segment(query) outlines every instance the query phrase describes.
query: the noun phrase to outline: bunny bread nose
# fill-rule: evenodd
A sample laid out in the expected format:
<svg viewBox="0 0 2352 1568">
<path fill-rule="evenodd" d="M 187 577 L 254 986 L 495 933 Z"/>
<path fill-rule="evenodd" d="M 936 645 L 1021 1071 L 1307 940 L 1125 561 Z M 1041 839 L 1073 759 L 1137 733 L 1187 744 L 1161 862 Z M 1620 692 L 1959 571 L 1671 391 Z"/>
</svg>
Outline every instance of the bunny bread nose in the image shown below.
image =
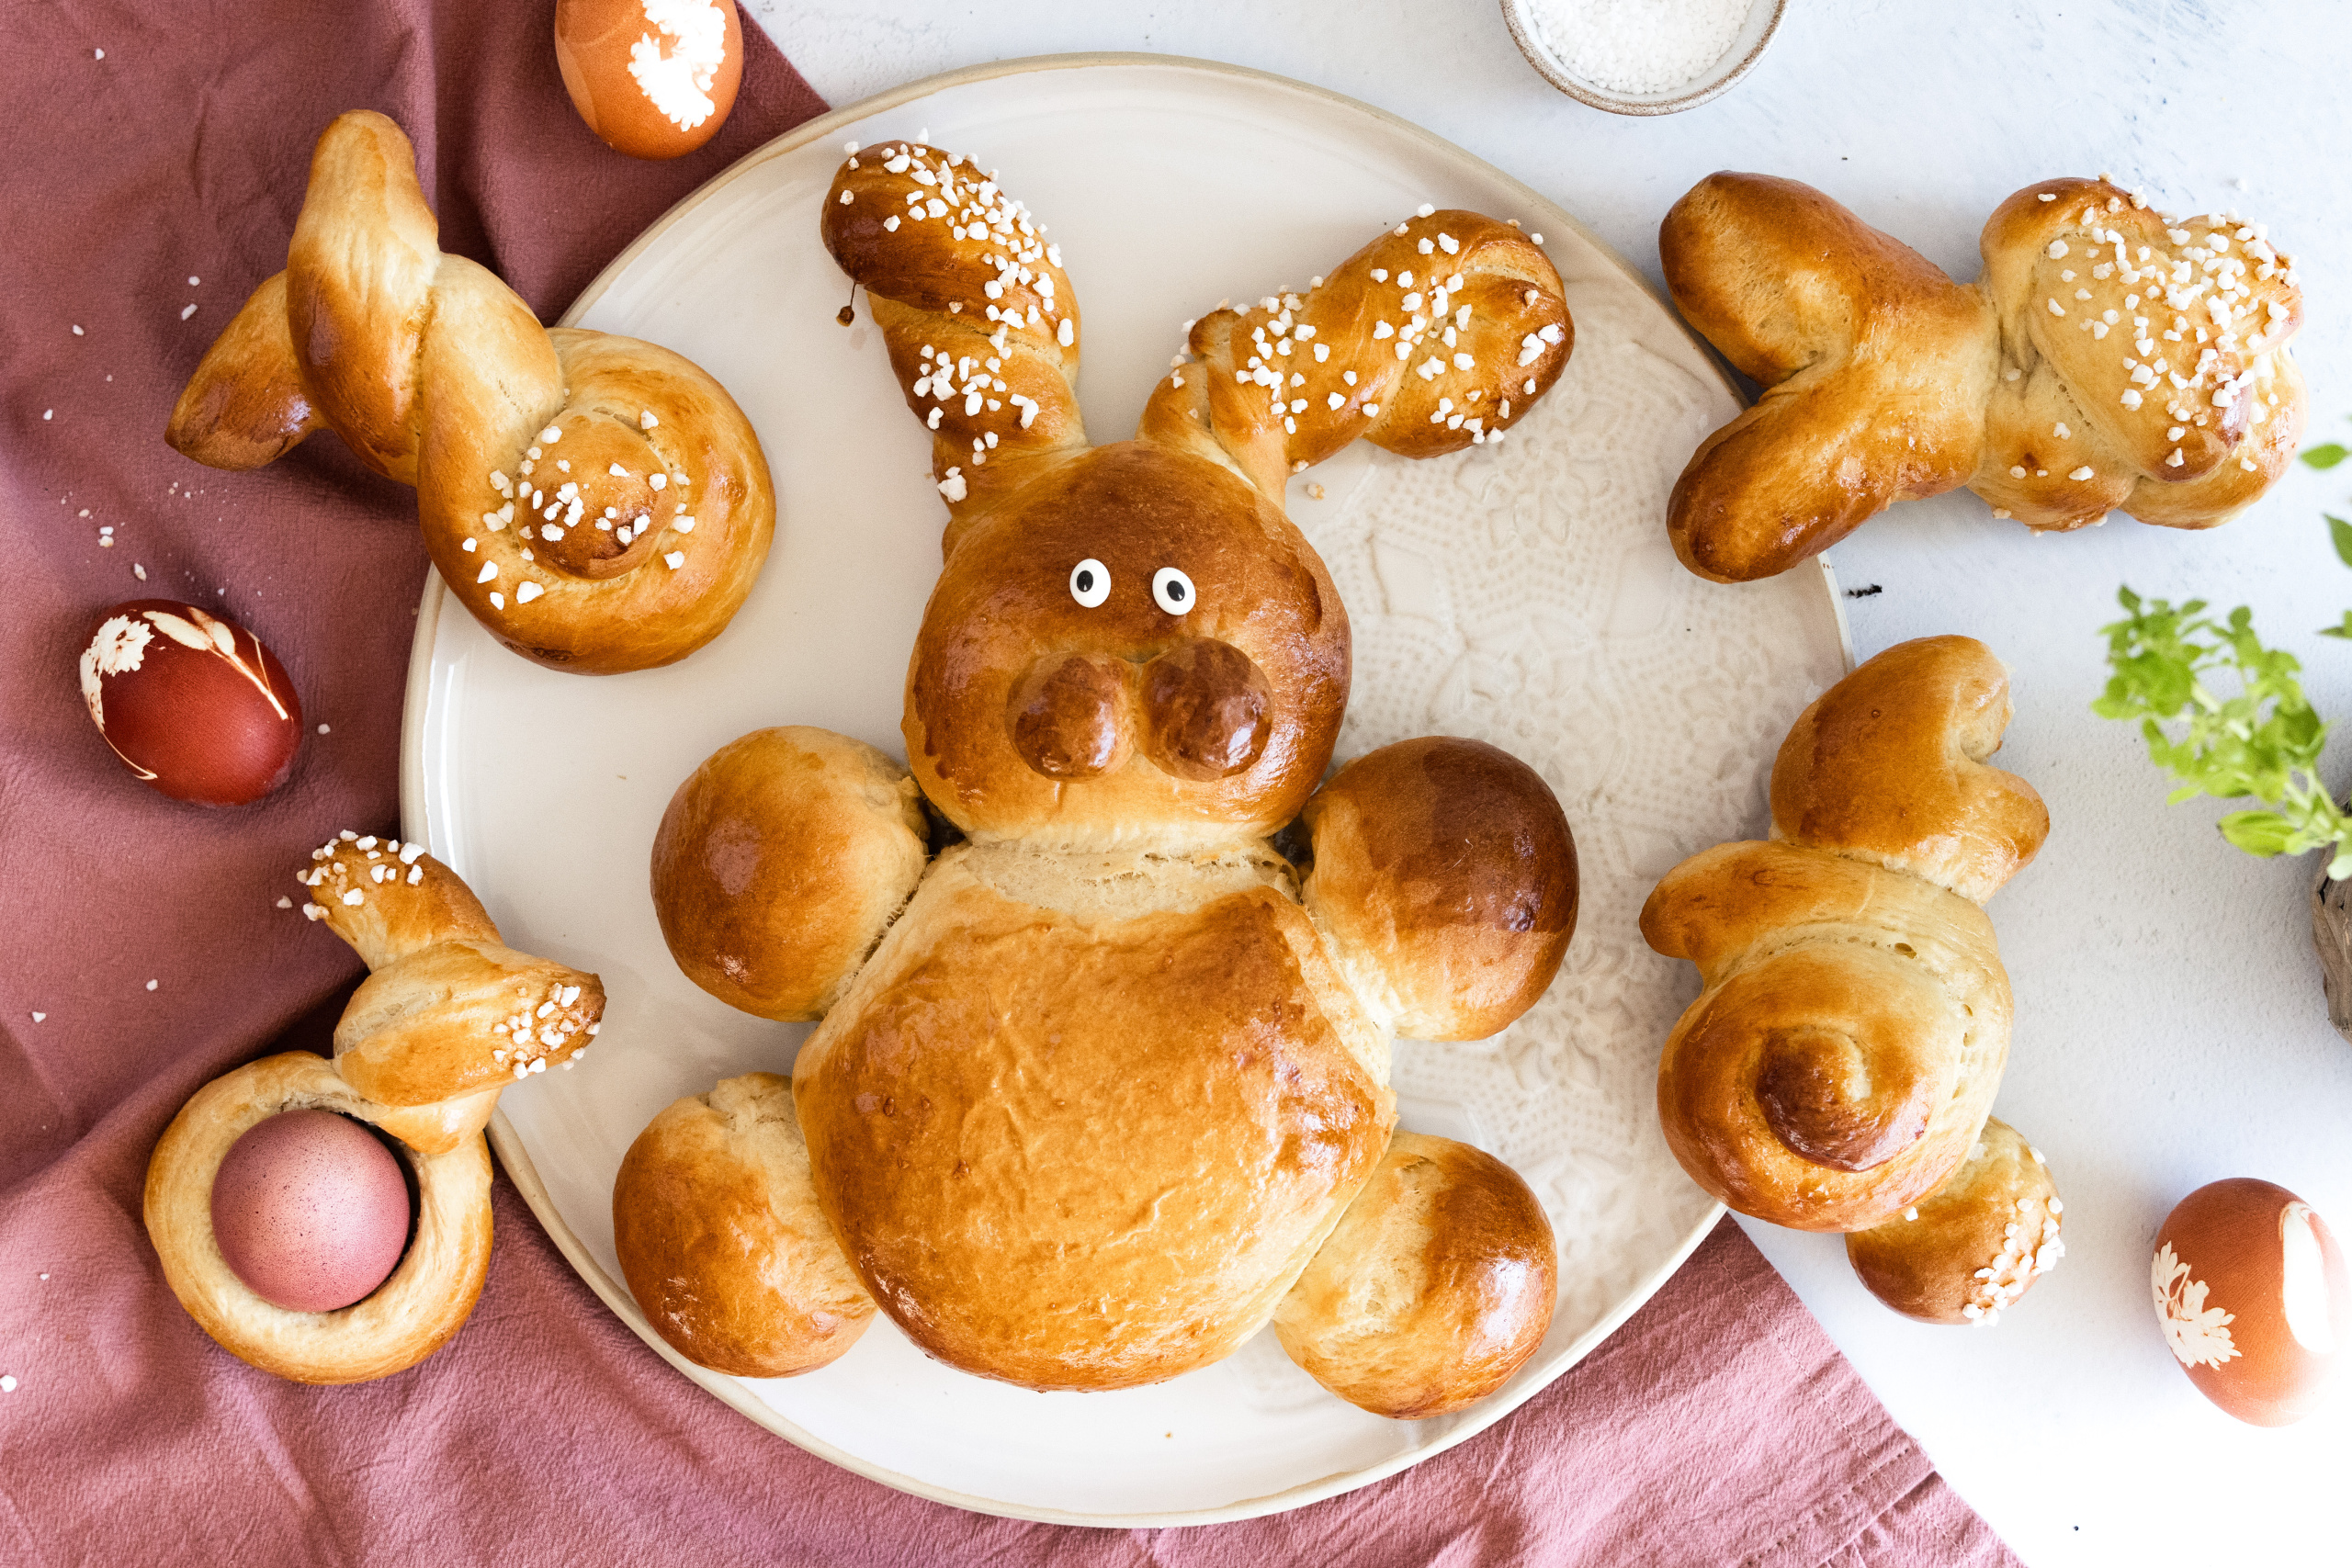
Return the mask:
<svg viewBox="0 0 2352 1568">
<path fill-rule="evenodd" d="M 1015 750 L 1034 772 L 1053 780 L 1083 780 L 1114 771 L 1126 761 L 1132 749 L 1123 719 L 1131 671 L 1122 660 L 1101 655 L 1069 653 L 1042 658 L 1013 688 L 1008 717 Z"/>
<path fill-rule="evenodd" d="M 1225 641 L 1203 638 L 1187 641 L 1150 660 L 1140 672 L 1144 752 L 1167 774 L 1192 781 L 1216 780 L 1243 772 L 1254 763 L 1266 747 L 1270 685 L 1264 674 L 1246 654 Z"/>
<path fill-rule="evenodd" d="M 1126 660 L 1078 651 L 1041 659 L 1013 688 L 1008 720 L 1015 750 L 1033 771 L 1054 781 L 1081 781 L 1115 771 L 1127 761 L 1138 739 L 1147 757 L 1164 773 L 1191 782 L 1213 781 L 1248 770 L 1266 749 L 1270 685 L 1263 672 L 1240 650 L 1223 641 L 1204 638 L 1184 642 L 1135 670 Z"/>
</svg>

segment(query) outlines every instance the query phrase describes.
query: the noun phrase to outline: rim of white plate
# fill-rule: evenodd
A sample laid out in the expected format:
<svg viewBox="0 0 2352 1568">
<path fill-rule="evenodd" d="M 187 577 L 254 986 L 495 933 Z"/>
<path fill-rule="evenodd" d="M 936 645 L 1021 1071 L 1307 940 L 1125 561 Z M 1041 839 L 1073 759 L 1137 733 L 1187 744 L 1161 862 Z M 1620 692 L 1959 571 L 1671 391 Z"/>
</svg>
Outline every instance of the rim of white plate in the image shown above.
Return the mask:
<svg viewBox="0 0 2352 1568">
<path fill-rule="evenodd" d="M 539 1178 L 523 1141 L 501 1110 L 488 1125 L 489 1141 L 522 1197 L 571 1265 L 616 1317 L 673 1368 L 741 1415 L 819 1458 L 899 1491 L 978 1513 L 1047 1523 L 1119 1529 L 1181 1527 L 1232 1521 L 1288 1511 L 1386 1478 L 1478 1435 L 1552 1384 L 1603 1342 L 1675 1274 L 1727 1211 L 1719 1201 L 1710 1207 L 1662 1265 L 1563 1352 L 1549 1375 L 1521 1389 L 1492 1397 L 1440 1440 L 1372 1465 L 1205 1509 L 1097 1515 L 1034 1506 L 962 1494 L 873 1463 L 815 1437 L 749 1393 L 738 1380 L 687 1361 L 651 1327 L 625 1287 L 605 1271 L 567 1224 Z M 1428 130 L 1358 99 L 1271 73 L 1184 56 L 1111 51 L 1038 56 L 967 67 L 902 85 L 805 122 L 752 151 L 683 198 L 632 242 L 584 288 L 556 325 L 573 325 L 631 264 L 675 222 L 752 167 L 897 105 L 962 85 L 1023 73 L 1111 66 L 1169 69 L 1247 80 L 1372 118 L 1448 155 L 1480 166 L 1510 186 L 1528 209 L 1576 231 L 1655 301 L 1671 322 L 1696 344 L 1736 400 L 1747 400 L 1708 347 L 1637 270 L 1587 225 L 1528 186 Z M 424 740 L 435 633 L 447 587 L 429 569 L 416 620 L 404 700 L 401 765 L 402 836 L 432 844 L 431 824 L 424 819 Z M 1826 556 L 1817 556 L 1799 571 L 1818 570 L 1846 666 L 1854 664 L 1850 632 Z"/>
</svg>

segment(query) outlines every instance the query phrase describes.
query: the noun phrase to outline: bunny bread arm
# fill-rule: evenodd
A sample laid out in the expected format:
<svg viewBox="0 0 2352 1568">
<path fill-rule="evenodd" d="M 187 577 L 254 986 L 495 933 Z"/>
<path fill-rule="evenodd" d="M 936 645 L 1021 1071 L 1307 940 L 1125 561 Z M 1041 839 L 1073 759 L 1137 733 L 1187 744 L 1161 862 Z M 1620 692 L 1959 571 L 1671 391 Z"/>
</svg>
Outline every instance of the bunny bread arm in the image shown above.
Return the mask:
<svg viewBox="0 0 2352 1568">
<path fill-rule="evenodd" d="M 705 990 L 743 1011 L 779 1021 L 818 1019 L 835 1002 L 911 895 L 928 863 L 927 825 L 915 784 L 904 768 L 870 745 L 813 727 L 783 727 L 754 731 L 718 750 L 679 786 L 662 818 L 651 852 L 651 893 L 666 943 L 682 970 Z"/>
<path fill-rule="evenodd" d="M 416 488 L 424 543 L 446 585 L 500 642 L 536 662 L 582 673 L 611 673 L 674 662 L 718 635 L 743 601 L 764 559 L 774 529 L 774 495 L 765 460 L 748 421 L 717 380 L 675 353 L 631 339 L 574 329 L 544 330 L 527 306 L 486 268 L 437 249 L 437 226 L 417 184 L 413 147 L 389 118 L 363 110 L 340 116 L 320 138 L 285 270 L 258 288 L 201 361 L 173 411 L 166 440 L 194 460 L 236 471 L 267 464 L 318 428 L 334 429 L 369 468 Z"/>
<path fill-rule="evenodd" d="M 2029 785 L 1978 761 L 2007 716 L 2006 680 L 1991 652 L 1971 639 L 1947 637 L 1896 646 L 1845 677 L 1801 716 L 1775 762 L 1773 841 L 1720 844 L 1668 872 L 1644 906 L 1640 928 L 1654 950 L 1697 964 L 1703 989 L 1670 1034 L 1660 1061 L 1659 1113 L 1668 1145 L 1698 1184 L 1744 1213 L 1796 1228 L 1853 1231 L 1900 1212 L 1939 1186 L 1976 1140 L 1997 1089 L 2009 1042 L 2011 996 L 1982 902 L 2040 848 L 2047 818 Z"/>
<path fill-rule="evenodd" d="M 723 1080 L 705 1094 L 681 1098 L 654 1118 L 624 1156 L 612 1197 L 616 1248 L 626 1280 L 648 1320 L 674 1349 L 699 1365 L 743 1377 L 790 1377 L 831 1363 L 855 1343 L 874 1317 L 875 1305 L 852 1271 L 816 1199 L 788 1077 L 754 1073 Z"/>
<path fill-rule="evenodd" d="M 1577 852 L 1565 816 L 1539 773 L 1505 751 L 1476 740 L 1438 737 L 1399 741 L 1349 762 L 1309 800 L 1300 817 L 1312 851 L 1303 900 L 1368 1007 L 1409 1038 L 1444 1041 L 1485 1038 L 1500 1031 L 1533 1004 L 1555 976 L 1575 929 L 1578 900 Z"/>
<path fill-rule="evenodd" d="M 363 1300 L 334 1312 L 312 1313 L 283 1308 L 254 1292 L 229 1265 L 213 1230 L 211 1195 L 215 1178 L 233 1145 L 255 1125 L 284 1112 L 321 1109 L 394 1131 L 387 1109 L 356 1091 L 324 1058 L 309 1052 L 289 1052 L 249 1063 L 207 1084 L 175 1115 L 151 1157 L 144 1187 L 143 1219 L 171 1290 L 200 1328 L 238 1358 L 276 1375 L 306 1383 L 349 1383 L 387 1376 L 421 1361 L 452 1337 L 469 1316 L 486 1279 L 492 1237 L 491 1165 L 486 1142 L 475 1132 L 429 1152 L 402 1140 L 402 1158 L 417 1183 L 413 1235 L 392 1275 Z"/>
<path fill-rule="evenodd" d="M 1510 1167 L 1476 1147 L 1441 1138 L 1399 1131 L 1374 1173 L 1276 1311 L 1272 1325 L 1286 1354 L 1329 1391 L 1373 1414 L 1405 1421 L 1460 1411 L 1500 1388 L 1538 1350 L 1553 1316 L 1557 1292 L 1557 1251 L 1552 1226 L 1533 1193 Z"/>
</svg>

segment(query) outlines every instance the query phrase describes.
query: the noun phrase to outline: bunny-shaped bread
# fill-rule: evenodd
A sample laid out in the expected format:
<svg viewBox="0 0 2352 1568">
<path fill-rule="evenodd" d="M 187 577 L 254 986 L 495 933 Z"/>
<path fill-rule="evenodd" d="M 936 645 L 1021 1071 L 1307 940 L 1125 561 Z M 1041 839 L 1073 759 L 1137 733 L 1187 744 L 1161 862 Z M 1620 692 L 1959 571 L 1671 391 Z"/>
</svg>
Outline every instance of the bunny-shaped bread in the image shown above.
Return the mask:
<svg viewBox="0 0 2352 1568">
<path fill-rule="evenodd" d="M 1983 276 L 1966 287 L 1816 190 L 1786 178 L 1718 172 L 1680 198 L 1660 226 L 1661 265 L 1682 313 L 1734 366 L 1765 388 L 1758 402 L 1702 442 L 1671 494 L 1668 528 L 1678 555 L 1693 572 L 1721 582 L 1768 578 L 1829 547 L 1891 503 L 1968 486 L 2005 516 L 2043 531 L 2079 529 L 2118 509 L 2166 527 L 2206 528 L 2225 522 L 2265 492 L 2292 455 L 2304 424 L 2305 389 L 2285 345 L 2301 322 L 2302 302 L 2292 262 L 2271 248 L 2261 227 L 2215 214 L 2176 223 L 2105 178 L 2040 181 L 2004 201 L 1982 231 Z"/>
<path fill-rule="evenodd" d="M 1306 290 L 1196 321 L 1190 358 L 1160 379 L 1134 440 L 1088 446 L 1074 396 L 1080 317 L 1058 249 L 989 175 L 932 148 L 899 142 L 854 154 L 824 203 L 825 243 L 869 299 L 949 507 L 944 562 L 910 662 L 903 724 L 910 773 L 870 747 L 819 729 L 763 730 L 719 751 L 679 788 L 654 846 L 653 895 L 671 949 L 690 976 L 737 1006 L 774 1018 L 820 1017 L 784 1097 L 744 1078 L 665 1111 L 629 1154 L 614 1196 L 621 1262 L 641 1307 L 675 1347 L 708 1365 L 807 1369 L 840 1354 L 864 1323 L 844 1275 L 923 1350 L 963 1370 L 1041 1389 L 1114 1389 L 1162 1380 L 1221 1359 L 1278 1314 L 1284 1346 L 1324 1385 L 1372 1411 L 1407 1418 L 1454 1410 L 1501 1385 L 1541 1342 L 1555 1294 L 1555 1242 L 1534 1195 L 1502 1163 L 1442 1139 L 1393 1139 L 1392 1037 L 1479 1038 L 1510 1023 L 1549 984 L 1572 933 L 1576 852 L 1557 802 L 1531 768 L 1481 742 L 1428 738 L 1374 750 L 1323 782 L 1348 695 L 1349 622 L 1323 563 L 1281 509 L 1286 477 L 1361 435 L 1413 457 L 1497 440 L 1561 372 L 1571 339 L 1557 274 L 1515 227 L 1425 208 Z M 1269 840 L 1295 819 L 1308 850 L 1304 875 Z M 929 857 L 924 802 L 966 839 Z"/>
<path fill-rule="evenodd" d="M 579 1058 L 599 1028 L 605 996 L 597 976 L 507 949 L 472 891 L 419 845 L 345 831 L 318 850 L 298 878 L 311 890 L 305 916 L 326 922 L 370 968 L 334 1031 L 333 1063 L 307 1051 L 286 1052 L 239 1067 L 203 1087 L 175 1115 L 152 1155 L 143 1197 L 146 1225 L 175 1295 L 206 1333 L 242 1359 L 283 1377 L 313 1384 L 364 1382 L 408 1368 L 437 1349 L 469 1316 L 486 1275 L 492 1230 L 489 1152 L 481 1132 L 504 1085 Z M 260 1296 L 229 1266 L 212 1228 L 212 1187 L 222 1162 L 244 1133 L 282 1112 L 320 1108 L 372 1124 L 397 1140 L 416 1185 L 413 1235 L 397 1269 L 371 1295 L 338 1312 L 291 1311 Z"/>
<path fill-rule="evenodd" d="M 1656 951 L 1696 963 L 1704 987 L 1665 1044 L 1658 1088 L 1662 1128 L 1676 1156 L 1699 1185 L 1744 1213 L 1798 1229 L 1853 1231 L 1898 1213 L 1939 1189 L 1978 1139 L 1998 1085 L 2010 1037 L 2011 996 L 1984 903 L 2038 852 L 2049 827 L 2042 801 L 2022 780 L 1985 765 L 2010 717 L 2006 670 L 1980 642 L 1942 636 L 1899 644 L 1855 669 L 1803 713 L 1778 754 L 1771 780 L 1772 840 L 1723 844 L 1685 860 L 1659 883 L 1641 912 L 1641 931 Z"/>
<path fill-rule="evenodd" d="M 242 471 L 270 463 L 322 426 L 334 429 L 369 468 L 416 488 L 425 544 L 443 581 L 493 637 L 526 659 L 578 673 L 613 673 L 674 662 L 718 635 L 749 592 L 768 550 L 775 513 L 771 478 L 752 428 L 719 383 L 677 354 L 637 340 L 575 329 L 544 330 L 525 302 L 486 268 L 437 249 L 437 224 L 422 198 L 412 144 L 386 116 L 362 110 L 339 116 L 320 138 L 285 270 L 261 285 L 207 354 L 175 407 L 166 439 L 183 454 L 214 468 Z"/>
</svg>

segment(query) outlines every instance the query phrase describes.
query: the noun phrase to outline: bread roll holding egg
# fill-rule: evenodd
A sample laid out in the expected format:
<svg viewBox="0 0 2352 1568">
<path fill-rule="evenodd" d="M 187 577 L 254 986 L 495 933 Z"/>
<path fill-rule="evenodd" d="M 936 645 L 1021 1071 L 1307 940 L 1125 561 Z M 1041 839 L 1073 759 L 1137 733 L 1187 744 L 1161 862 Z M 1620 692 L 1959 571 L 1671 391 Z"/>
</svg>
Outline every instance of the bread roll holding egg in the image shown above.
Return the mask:
<svg viewBox="0 0 2352 1568">
<path fill-rule="evenodd" d="M 608 146 L 635 158 L 662 161 L 691 152 L 710 140 L 731 112 L 740 85 L 743 49 L 741 20 L 734 0 L 559 0 L 554 23 L 555 51 L 564 84 L 582 118 Z"/>
<path fill-rule="evenodd" d="M 2319 1215 L 2294 1193 L 2266 1180 L 2234 1178 L 2206 1185 L 2181 1200 L 2158 1234 L 2152 1269 L 2153 1299 L 2168 1346 L 2195 1386 L 2226 1413 L 2255 1426 L 2280 1427 L 2301 1420 L 2317 1407 L 2352 1332 L 2352 1286 L 2342 1250 Z"/>
<path fill-rule="evenodd" d="M 1885 1221 L 1846 1236 L 1849 1262 L 1865 1286 L 1893 1310 L 1927 1323 L 1989 1326 L 2064 1255 L 2060 1235 L 2063 1204 L 2042 1157 L 2007 1123 L 1990 1118 L 1965 1159 L 1937 1190 Z"/>
</svg>

